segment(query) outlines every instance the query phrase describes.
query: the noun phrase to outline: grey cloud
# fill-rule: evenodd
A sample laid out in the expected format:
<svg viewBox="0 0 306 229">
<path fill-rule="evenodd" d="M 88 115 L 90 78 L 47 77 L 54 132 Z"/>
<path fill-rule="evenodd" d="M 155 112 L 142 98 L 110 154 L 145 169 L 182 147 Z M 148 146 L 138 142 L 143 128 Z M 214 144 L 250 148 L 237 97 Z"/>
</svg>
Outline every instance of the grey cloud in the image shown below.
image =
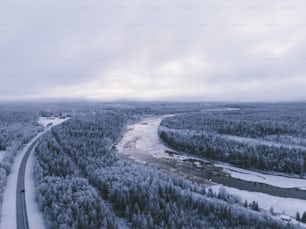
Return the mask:
<svg viewBox="0 0 306 229">
<path fill-rule="evenodd" d="M 0 33 L 5 35 L 0 37 L 0 97 L 21 96 L 45 96 L 44 91 L 51 91 L 59 87 L 72 87 L 96 81 L 97 90 L 113 82 L 117 85 L 116 77 L 120 79 L 135 74 L 135 78 L 131 84 L 126 83 L 119 88 L 132 89 L 143 86 L 157 88 L 161 85 L 170 90 L 176 90 L 179 97 L 178 83 L 182 83 L 181 87 L 186 87 L 186 81 L 190 84 L 188 88 L 198 87 L 199 92 L 203 85 L 216 85 L 221 88 L 236 83 L 238 87 L 253 80 L 270 83 L 274 80 L 286 79 L 305 74 L 304 62 L 305 43 L 301 41 L 306 35 L 301 28 L 306 22 L 303 12 L 299 7 L 300 2 L 295 2 L 296 8 L 288 8 L 288 2 L 280 1 L 279 7 L 271 1 L 212 1 L 208 2 L 198 1 L 140 1 L 136 0 L 124 1 L 43 1 L 30 0 L 25 3 L 21 1 L 1 3 L 0 12 Z M 169 62 L 176 61 L 181 64 L 193 56 L 207 65 L 207 69 L 203 70 L 180 72 L 175 74 L 185 75 L 188 79 L 179 78 L 174 87 L 171 83 L 171 77 L 157 70 Z M 287 41 L 294 43 L 289 50 L 275 58 L 271 58 L 269 47 L 265 47 L 257 53 L 253 49 L 261 44 Z M 240 97 L 247 94 L 238 90 L 229 94 L 211 95 L 207 94 L 197 95 L 191 89 L 189 97 L 210 98 Z M 265 85 L 273 91 L 284 90 L 273 85 Z M 306 95 L 301 92 L 298 96 L 302 97 Z M 281 17 L 289 20 L 282 21 Z M 168 86 L 162 81 L 169 82 Z M 249 93 L 250 98 L 255 94 Z M 285 27 L 282 23 L 289 23 Z M 119 93 L 117 97 L 124 96 Z"/>
</svg>

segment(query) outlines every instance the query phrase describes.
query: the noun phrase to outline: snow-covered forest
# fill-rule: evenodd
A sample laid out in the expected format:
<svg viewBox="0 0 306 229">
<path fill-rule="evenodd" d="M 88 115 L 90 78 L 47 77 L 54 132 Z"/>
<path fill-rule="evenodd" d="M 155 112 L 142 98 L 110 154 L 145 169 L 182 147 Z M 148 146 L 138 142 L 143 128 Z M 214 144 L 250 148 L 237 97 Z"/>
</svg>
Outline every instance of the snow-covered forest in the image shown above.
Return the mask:
<svg viewBox="0 0 306 229">
<path fill-rule="evenodd" d="M 159 134 L 162 140 L 170 146 L 180 151 L 186 152 L 216 160 L 227 162 L 245 168 L 251 168 L 268 171 L 273 171 L 299 175 L 303 175 L 306 167 L 306 149 L 305 145 L 306 127 L 306 108 L 305 104 L 270 104 L 266 105 L 250 105 L 241 109 L 219 111 L 217 110 L 189 113 L 166 118 L 162 122 L 159 130 Z"/>
<path fill-rule="evenodd" d="M 25 143 L 29 142 L 42 128 L 37 122 L 38 116 L 36 112 L 26 111 L 9 110 L 5 109 L 0 112 L 0 152 L 1 156 L 0 165 L 0 210 L 2 205 L 3 199 L 3 195 L 7 182 L 8 177 L 11 171 L 12 165 L 17 153 L 21 150 Z"/>
<path fill-rule="evenodd" d="M 211 189 L 206 185 L 149 163 L 140 163 L 129 157 L 123 152 L 118 152 L 117 145 L 133 123 L 146 126 L 146 122 L 141 120 L 165 116 L 159 129 L 160 138 L 171 147 L 184 152 L 231 163 L 248 169 L 253 168 L 290 173 L 300 176 L 304 174 L 304 150 L 305 145 L 303 131 L 303 106 L 298 106 L 299 110 L 286 109 L 287 113 L 277 112 L 278 107 L 242 105 L 235 106 L 214 104 L 143 103 L 101 104 L 95 103 L 73 104 L 58 104 L 18 105 L 1 107 L 0 120 L 0 151 L 2 155 L 0 163 L 0 204 L 8 197 L 3 195 L 12 168 L 18 169 L 14 163 L 24 150 L 34 138 L 40 138 L 33 152 L 31 165 L 35 186 L 33 193 L 38 204 L 37 208 L 46 228 L 223 228 L 294 228 L 298 227 L 295 221 L 280 221 L 280 215 L 268 211 L 250 198 L 246 201 L 223 187 L 215 186 Z M 298 220 L 303 221 L 306 215 L 300 210 Z M 244 130 L 240 133 L 236 124 Z M 26 193 L 31 192 L 28 186 Z M 15 192 L 7 194 L 15 196 Z M 268 132 L 263 131 L 264 126 Z M 158 141 L 157 128 L 156 135 Z"/>
<path fill-rule="evenodd" d="M 76 116 L 59 126 L 53 128 L 51 133 L 45 135 L 41 140 L 36 150 L 35 179 L 37 190 L 37 197 L 47 228 L 164 228 L 206 228 L 210 227 L 243 228 L 247 227 L 262 228 L 288 228 L 292 227 L 266 213 L 260 212 L 256 203 L 244 206 L 234 200 L 225 194 L 215 195 L 198 185 L 177 176 L 171 176 L 159 170 L 135 162 L 113 152 L 112 145 L 119 139 L 125 128 L 126 124 L 137 117 L 137 112 L 128 110 L 124 111 L 115 109 L 111 111 L 103 111 L 99 110 Z"/>
</svg>

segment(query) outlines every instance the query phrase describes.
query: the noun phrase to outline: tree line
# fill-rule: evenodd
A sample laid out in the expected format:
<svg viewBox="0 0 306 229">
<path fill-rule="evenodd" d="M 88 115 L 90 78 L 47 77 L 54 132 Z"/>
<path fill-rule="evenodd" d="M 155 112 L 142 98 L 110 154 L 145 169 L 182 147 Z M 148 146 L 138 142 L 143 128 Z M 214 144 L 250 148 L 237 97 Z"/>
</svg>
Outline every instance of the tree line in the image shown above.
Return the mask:
<svg viewBox="0 0 306 229">
<path fill-rule="evenodd" d="M 276 116 L 273 120 L 275 113 L 272 112 L 267 114 L 263 112 L 258 114 L 250 114 L 243 111 L 236 111 L 234 112 L 225 112 L 213 113 L 209 112 L 199 113 L 192 113 L 164 118 L 159 129 L 159 134 L 162 140 L 169 145 L 177 150 L 216 160 L 227 162 L 245 168 L 252 168 L 269 171 L 273 171 L 303 175 L 306 167 L 306 151 L 303 146 L 297 145 L 295 146 L 284 144 L 279 145 L 275 144 L 266 144 L 259 141 L 255 143 L 247 140 L 239 141 L 229 136 L 242 136 L 253 137 L 257 139 L 277 134 L 282 137 L 281 133 L 294 135 L 301 135 L 300 131 L 305 131 L 306 125 L 303 126 L 305 119 L 299 120 L 299 124 L 286 123 L 283 117 Z M 269 117 L 268 121 L 262 118 Z M 278 137 L 281 142 L 284 138 Z M 257 120 L 261 117 L 261 121 Z M 249 120 L 247 122 L 242 120 Z"/>
</svg>

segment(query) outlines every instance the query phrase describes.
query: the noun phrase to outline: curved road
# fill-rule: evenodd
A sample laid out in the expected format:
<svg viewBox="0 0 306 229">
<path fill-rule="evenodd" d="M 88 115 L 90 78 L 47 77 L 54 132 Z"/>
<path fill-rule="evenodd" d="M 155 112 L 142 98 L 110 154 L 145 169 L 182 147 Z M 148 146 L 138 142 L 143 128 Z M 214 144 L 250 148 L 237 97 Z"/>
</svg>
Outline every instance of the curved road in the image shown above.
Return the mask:
<svg viewBox="0 0 306 229">
<path fill-rule="evenodd" d="M 29 224 L 27 211 L 26 202 L 26 197 L 25 180 L 25 172 L 27 163 L 30 155 L 34 148 L 35 148 L 40 137 L 43 135 L 53 127 L 60 124 L 69 119 L 70 118 L 66 118 L 64 119 L 53 119 L 48 121 L 53 124 L 51 125 L 47 125 L 44 131 L 43 131 L 36 136 L 24 154 L 18 171 L 17 185 L 16 198 L 16 223 L 17 229 L 27 229 L 29 228 Z"/>
<path fill-rule="evenodd" d="M 35 146 L 36 146 L 38 139 L 36 139 L 30 146 L 25 153 L 22 160 L 18 173 L 17 187 L 16 198 L 16 215 L 17 229 L 27 229 L 30 227 L 29 226 L 26 207 L 25 190 L 25 171 L 27 162 L 30 154 Z"/>
</svg>

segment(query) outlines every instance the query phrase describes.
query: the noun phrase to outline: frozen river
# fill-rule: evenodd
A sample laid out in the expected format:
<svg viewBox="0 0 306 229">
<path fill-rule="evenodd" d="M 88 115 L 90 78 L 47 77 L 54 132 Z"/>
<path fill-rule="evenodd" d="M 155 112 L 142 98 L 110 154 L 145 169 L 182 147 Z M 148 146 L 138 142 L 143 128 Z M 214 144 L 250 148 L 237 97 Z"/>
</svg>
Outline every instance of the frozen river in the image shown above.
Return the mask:
<svg viewBox="0 0 306 229">
<path fill-rule="evenodd" d="M 159 168 L 172 175 L 180 176 L 200 184 L 207 186 L 207 187 L 220 184 L 228 188 L 232 192 L 244 196 L 252 196 L 254 201 L 258 195 L 258 201 L 263 203 L 261 205 L 271 206 L 276 204 L 269 205 L 269 198 L 272 204 L 281 202 L 283 203 L 279 209 L 280 211 L 287 206 L 286 210 L 291 203 L 295 203 L 290 211 L 290 215 L 294 215 L 298 211 L 305 208 L 306 204 L 306 180 L 275 175 L 270 175 L 238 168 L 234 166 L 220 163 L 215 164 L 204 159 L 188 155 L 179 154 L 166 146 L 160 140 L 158 134 L 158 128 L 163 117 L 159 117 L 147 118 L 137 123 L 130 125 L 120 141 L 116 146 L 118 152 L 138 162 Z M 267 196 L 265 199 L 262 195 Z"/>
<path fill-rule="evenodd" d="M 154 166 L 174 175 L 182 176 L 195 182 L 207 185 L 213 184 L 208 180 L 208 175 L 206 171 L 200 168 L 195 167 L 193 164 L 189 163 L 179 160 L 175 157 L 168 154 L 167 151 L 173 151 L 173 150 L 164 145 L 160 140 L 158 134 L 158 128 L 160 123 L 164 116 L 160 117 L 148 118 L 138 123 L 129 126 L 126 131 L 121 140 L 116 146 L 118 152 L 138 162 Z"/>
</svg>

